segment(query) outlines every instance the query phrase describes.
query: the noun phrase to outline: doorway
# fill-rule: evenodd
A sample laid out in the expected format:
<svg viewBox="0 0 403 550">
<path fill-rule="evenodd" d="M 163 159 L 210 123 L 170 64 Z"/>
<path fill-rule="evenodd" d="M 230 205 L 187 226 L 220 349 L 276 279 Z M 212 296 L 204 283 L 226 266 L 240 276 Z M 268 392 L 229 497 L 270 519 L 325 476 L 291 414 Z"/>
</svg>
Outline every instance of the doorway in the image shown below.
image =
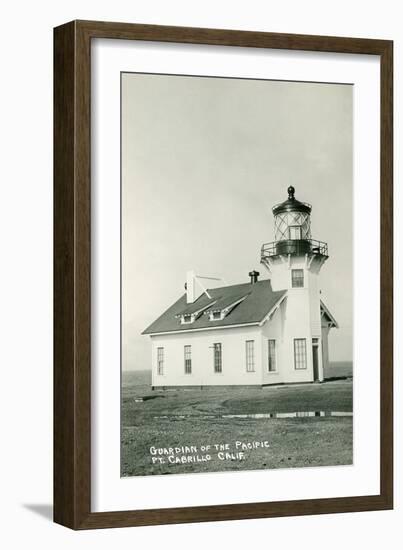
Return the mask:
<svg viewBox="0 0 403 550">
<path fill-rule="evenodd" d="M 313 338 L 312 341 L 312 346 L 313 368 L 313 375 L 314 381 L 319 381 L 319 339 L 317 338 Z"/>
<path fill-rule="evenodd" d="M 289 226 L 289 239 L 292 240 L 301 240 L 302 237 L 301 232 L 301 226 Z"/>
</svg>

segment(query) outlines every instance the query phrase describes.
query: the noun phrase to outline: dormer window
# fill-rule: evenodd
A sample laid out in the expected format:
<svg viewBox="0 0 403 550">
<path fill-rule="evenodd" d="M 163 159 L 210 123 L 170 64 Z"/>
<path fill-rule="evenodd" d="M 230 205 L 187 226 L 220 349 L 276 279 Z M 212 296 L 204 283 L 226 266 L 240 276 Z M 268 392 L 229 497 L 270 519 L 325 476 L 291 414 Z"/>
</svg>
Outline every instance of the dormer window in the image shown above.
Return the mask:
<svg viewBox="0 0 403 550">
<path fill-rule="evenodd" d="M 180 324 L 191 324 L 195 322 L 199 317 L 207 308 L 212 306 L 216 302 L 214 301 L 202 306 L 195 304 L 186 308 L 183 312 L 179 313 L 174 317 L 180 319 Z"/>
<path fill-rule="evenodd" d="M 209 321 L 217 321 L 222 320 L 238 305 L 248 296 L 246 295 L 240 296 L 220 299 L 215 303 L 215 307 L 210 309 L 206 309 L 205 314 L 209 316 Z"/>
<path fill-rule="evenodd" d="M 222 312 L 220 311 L 214 311 L 211 315 L 211 320 L 221 320 L 222 318 Z"/>
<path fill-rule="evenodd" d="M 198 316 L 198 312 L 194 312 L 196 313 L 187 313 L 179 315 L 181 324 L 191 324 L 196 320 Z"/>
</svg>

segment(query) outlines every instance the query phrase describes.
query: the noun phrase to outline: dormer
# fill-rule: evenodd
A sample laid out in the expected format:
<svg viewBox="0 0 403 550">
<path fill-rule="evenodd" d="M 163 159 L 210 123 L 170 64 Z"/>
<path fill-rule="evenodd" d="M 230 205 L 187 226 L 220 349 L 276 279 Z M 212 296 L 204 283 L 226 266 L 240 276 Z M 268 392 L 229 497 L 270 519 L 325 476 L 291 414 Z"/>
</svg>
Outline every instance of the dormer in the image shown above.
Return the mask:
<svg viewBox="0 0 403 550">
<path fill-rule="evenodd" d="M 181 324 L 186 324 L 194 322 L 195 318 L 195 314 L 184 314 L 182 315 L 181 316 Z"/>
<path fill-rule="evenodd" d="M 184 325 L 185 324 L 191 324 L 208 308 L 215 304 L 216 300 L 208 303 L 203 306 L 199 306 L 195 303 L 190 306 L 180 313 L 175 316 L 175 317 L 180 319 L 180 324 Z"/>
<path fill-rule="evenodd" d="M 238 305 L 246 298 L 248 294 L 241 296 L 235 297 L 231 297 L 224 300 L 218 300 L 215 304 L 204 311 L 204 315 L 209 315 L 209 321 L 221 321 Z"/>
<path fill-rule="evenodd" d="M 225 316 L 225 312 L 221 310 L 217 310 L 209 313 L 209 320 L 211 321 L 215 321 L 222 320 Z"/>
</svg>

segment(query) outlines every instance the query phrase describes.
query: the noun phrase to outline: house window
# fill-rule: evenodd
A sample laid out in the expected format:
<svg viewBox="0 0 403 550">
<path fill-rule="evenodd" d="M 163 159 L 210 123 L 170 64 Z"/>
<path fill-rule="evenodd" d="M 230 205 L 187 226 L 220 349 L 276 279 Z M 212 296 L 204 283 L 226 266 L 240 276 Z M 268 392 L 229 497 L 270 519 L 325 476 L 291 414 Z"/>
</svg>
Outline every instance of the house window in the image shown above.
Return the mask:
<svg viewBox="0 0 403 550">
<path fill-rule="evenodd" d="M 217 373 L 221 373 L 222 371 L 222 347 L 221 343 L 215 343 L 213 344 L 214 354 L 214 372 Z"/>
<path fill-rule="evenodd" d="M 301 227 L 299 226 L 290 226 L 289 229 L 289 239 L 292 240 L 300 240 L 301 238 Z"/>
<path fill-rule="evenodd" d="M 249 372 L 253 372 L 255 371 L 254 352 L 254 341 L 252 340 L 248 340 L 250 341 L 246 341 L 246 371 Z"/>
<path fill-rule="evenodd" d="M 191 347 L 190 345 L 186 345 L 185 347 L 184 345 L 184 362 L 185 374 L 191 374 L 192 372 L 191 352 Z"/>
<path fill-rule="evenodd" d="M 294 364 L 295 370 L 303 370 L 307 368 L 306 342 L 306 338 L 300 339 L 294 339 Z"/>
<path fill-rule="evenodd" d="M 157 350 L 157 374 L 159 375 L 163 375 L 164 373 L 164 348 L 162 347 L 158 347 Z"/>
<path fill-rule="evenodd" d="M 292 287 L 294 288 L 303 287 L 304 285 L 304 273 L 303 269 L 293 269 L 291 270 L 292 282 Z"/>
<path fill-rule="evenodd" d="M 268 339 L 268 372 L 274 372 L 277 370 L 276 363 L 276 340 L 272 339 Z"/>
</svg>

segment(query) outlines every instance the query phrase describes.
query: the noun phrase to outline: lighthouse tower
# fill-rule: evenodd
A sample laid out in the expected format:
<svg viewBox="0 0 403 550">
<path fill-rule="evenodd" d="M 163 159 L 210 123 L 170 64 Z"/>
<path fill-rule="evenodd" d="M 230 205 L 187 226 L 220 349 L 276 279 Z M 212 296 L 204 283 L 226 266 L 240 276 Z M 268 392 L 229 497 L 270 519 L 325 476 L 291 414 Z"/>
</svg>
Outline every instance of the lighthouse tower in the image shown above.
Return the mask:
<svg viewBox="0 0 403 550">
<path fill-rule="evenodd" d="M 287 200 L 273 207 L 275 234 L 275 242 L 263 244 L 261 251 L 261 262 L 269 271 L 273 291 L 287 290 L 282 333 L 282 362 L 290 372 L 290 378 L 297 382 L 323 381 L 324 377 L 324 364 L 327 360 L 327 334 L 323 326 L 323 311 L 320 297 L 319 274 L 324 263 L 328 258 L 327 244 L 311 238 L 311 205 L 296 199 L 294 187 L 289 186 Z"/>
</svg>

